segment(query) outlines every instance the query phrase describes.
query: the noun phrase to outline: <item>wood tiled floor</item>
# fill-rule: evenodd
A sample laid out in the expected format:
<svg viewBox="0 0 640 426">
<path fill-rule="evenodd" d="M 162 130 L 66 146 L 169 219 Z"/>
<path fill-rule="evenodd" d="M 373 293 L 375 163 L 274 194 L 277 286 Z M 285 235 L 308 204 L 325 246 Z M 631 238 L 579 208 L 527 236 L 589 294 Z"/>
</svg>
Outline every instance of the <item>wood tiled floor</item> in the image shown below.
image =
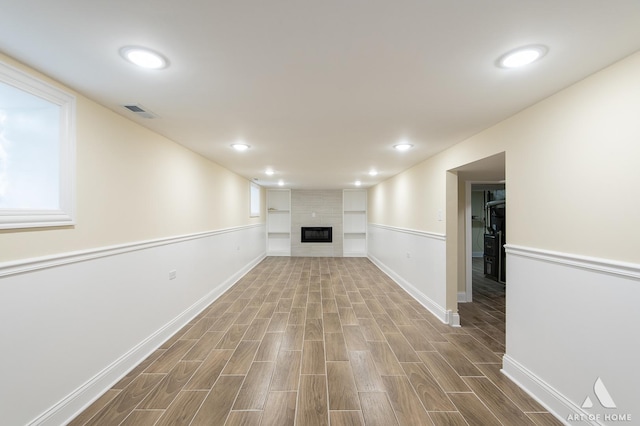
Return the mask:
<svg viewBox="0 0 640 426">
<path fill-rule="evenodd" d="M 363 258 L 304 258 L 270 257 L 261 263 L 69 424 L 74 425 L 356 425 L 558 425 L 557 420 L 499 372 L 504 348 L 504 292 L 501 299 L 492 289 L 474 283 L 474 303 L 461 305 L 462 328 L 454 328 L 444 325 L 407 294 L 368 260 Z"/>
</svg>

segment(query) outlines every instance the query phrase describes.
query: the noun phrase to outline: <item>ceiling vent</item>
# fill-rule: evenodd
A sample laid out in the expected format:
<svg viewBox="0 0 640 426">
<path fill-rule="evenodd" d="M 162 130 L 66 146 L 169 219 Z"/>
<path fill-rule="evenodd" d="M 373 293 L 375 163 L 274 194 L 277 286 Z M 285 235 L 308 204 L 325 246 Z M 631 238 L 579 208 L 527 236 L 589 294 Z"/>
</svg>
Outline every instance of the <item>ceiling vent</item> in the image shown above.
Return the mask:
<svg viewBox="0 0 640 426">
<path fill-rule="evenodd" d="M 123 105 L 123 107 L 141 117 L 147 119 L 154 119 L 159 117 L 155 114 L 145 109 L 145 108 L 138 104 L 134 104 L 130 105 Z"/>
</svg>

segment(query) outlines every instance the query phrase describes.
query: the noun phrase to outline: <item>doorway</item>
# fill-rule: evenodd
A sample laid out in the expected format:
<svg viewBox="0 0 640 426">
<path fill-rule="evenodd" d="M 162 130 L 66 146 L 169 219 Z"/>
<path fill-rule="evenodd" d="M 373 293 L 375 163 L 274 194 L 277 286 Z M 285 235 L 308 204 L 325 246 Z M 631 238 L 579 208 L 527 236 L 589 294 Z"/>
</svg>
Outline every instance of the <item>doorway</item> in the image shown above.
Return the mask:
<svg viewBox="0 0 640 426">
<path fill-rule="evenodd" d="M 457 181 L 457 185 L 452 182 L 447 188 L 447 198 L 448 206 L 458 206 L 447 217 L 447 241 L 451 243 L 447 259 L 453 263 L 447 270 L 453 272 L 447 282 L 448 294 L 457 299 L 456 310 L 459 315 L 460 325 L 467 328 L 468 332 L 496 353 L 505 353 L 505 286 L 497 280 L 489 279 L 485 274 L 484 249 L 484 235 L 491 224 L 490 212 L 474 213 L 473 198 L 483 212 L 487 203 L 495 194 L 489 191 L 503 191 L 505 196 L 507 187 L 505 167 L 506 156 L 503 152 L 448 171 L 450 176 Z M 501 246 L 505 242 L 497 242 L 496 246 Z M 473 194 L 474 190 L 480 191 L 478 195 Z"/>
</svg>

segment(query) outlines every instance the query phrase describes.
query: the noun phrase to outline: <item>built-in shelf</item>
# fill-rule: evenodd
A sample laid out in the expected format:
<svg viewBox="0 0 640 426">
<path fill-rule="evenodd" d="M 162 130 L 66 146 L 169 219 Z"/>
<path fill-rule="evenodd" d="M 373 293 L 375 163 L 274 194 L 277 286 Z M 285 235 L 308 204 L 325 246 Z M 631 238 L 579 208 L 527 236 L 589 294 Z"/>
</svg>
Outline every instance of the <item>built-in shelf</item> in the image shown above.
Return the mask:
<svg viewBox="0 0 640 426">
<path fill-rule="evenodd" d="M 290 256 L 291 250 L 291 194 L 289 189 L 269 189 L 267 192 L 267 254 L 271 256 Z"/>
<path fill-rule="evenodd" d="M 343 256 L 348 257 L 364 257 L 367 253 L 367 191 L 358 189 L 350 190 L 346 188 L 343 192 Z"/>
</svg>

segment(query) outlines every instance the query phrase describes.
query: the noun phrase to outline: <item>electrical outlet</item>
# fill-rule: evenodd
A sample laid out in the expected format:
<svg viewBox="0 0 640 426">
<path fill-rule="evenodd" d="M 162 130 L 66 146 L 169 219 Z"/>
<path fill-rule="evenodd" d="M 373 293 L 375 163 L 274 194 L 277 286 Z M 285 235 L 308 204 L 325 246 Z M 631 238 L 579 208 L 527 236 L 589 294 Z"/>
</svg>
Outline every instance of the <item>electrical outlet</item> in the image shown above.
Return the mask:
<svg viewBox="0 0 640 426">
<path fill-rule="evenodd" d="M 407 258 L 411 258 L 411 254 L 408 252 L 407 251 L 406 256 Z"/>
<path fill-rule="evenodd" d="M 169 271 L 169 279 L 171 280 L 176 279 L 177 275 L 177 271 L 176 270 L 173 270 Z"/>
<path fill-rule="evenodd" d="M 440 209 L 438 209 L 437 215 L 437 219 L 438 221 L 442 221 L 443 219 L 443 211 Z"/>
</svg>

